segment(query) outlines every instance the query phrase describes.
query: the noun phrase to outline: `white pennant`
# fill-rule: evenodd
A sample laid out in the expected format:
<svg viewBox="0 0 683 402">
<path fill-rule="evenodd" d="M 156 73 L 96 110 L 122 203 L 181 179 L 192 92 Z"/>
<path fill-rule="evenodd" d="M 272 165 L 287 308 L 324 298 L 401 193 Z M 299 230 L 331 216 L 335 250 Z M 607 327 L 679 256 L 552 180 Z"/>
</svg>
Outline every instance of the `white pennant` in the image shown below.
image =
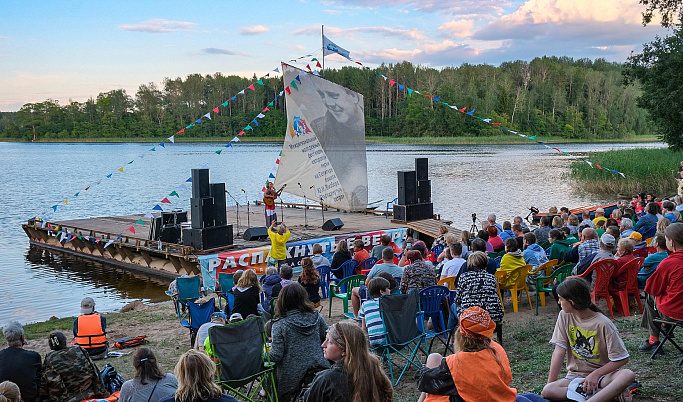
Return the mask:
<svg viewBox="0 0 683 402">
<path fill-rule="evenodd" d="M 240 141 L 238 137 L 235 137 L 230 141 L 234 142 L 238 142 Z"/>
<path fill-rule="evenodd" d="M 210 112 L 204 115 L 204 117 L 206 117 L 210 120 L 211 120 L 210 113 Z"/>
<path fill-rule="evenodd" d="M 259 113 L 257 116 L 257 118 L 263 118 L 266 116 L 262 113 Z"/>
<path fill-rule="evenodd" d="M 238 94 L 244 94 L 245 92 L 245 90 L 241 90 Z"/>
<path fill-rule="evenodd" d="M 113 241 L 115 240 L 110 240 L 105 244 L 104 248 L 106 248 L 115 242 Z"/>
<path fill-rule="evenodd" d="M 170 136 L 172 137 L 166 138 L 172 143 L 174 143 L 174 137 L 175 135 Z"/>
</svg>

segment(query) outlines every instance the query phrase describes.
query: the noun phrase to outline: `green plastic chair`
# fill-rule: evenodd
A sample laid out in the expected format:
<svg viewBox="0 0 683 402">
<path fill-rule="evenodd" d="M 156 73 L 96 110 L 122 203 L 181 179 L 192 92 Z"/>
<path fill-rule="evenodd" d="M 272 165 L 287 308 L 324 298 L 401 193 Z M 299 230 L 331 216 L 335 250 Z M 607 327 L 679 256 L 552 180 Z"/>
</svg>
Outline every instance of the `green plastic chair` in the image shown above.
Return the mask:
<svg viewBox="0 0 683 402">
<path fill-rule="evenodd" d="M 499 252 L 495 252 L 489 253 L 487 254 L 490 259 L 492 259 L 504 256 L 506 254 L 506 250 L 505 252 L 504 250 Z"/>
<path fill-rule="evenodd" d="M 329 290 L 329 310 L 328 317 L 331 318 L 332 303 L 335 297 L 343 300 L 344 314 L 345 317 L 349 317 L 348 303 L 351 298 L 353 288 L 360 286 L 367 277 L 364 275 L 353 275 L 345 278 L 336 285 L 330 283 Z"/>
<path fill-rule="evenodd" d="M 539 304 L 545 306 L 545 292 L 551 292 L 555 284 L 563 281 L 572 274 L 572 270 L 576 264 L 568 263 L 556 268 L 549 276 L 538 276 L 536 279 L 536 305 L 535 314 L 537 317 Z"/>
</svg>

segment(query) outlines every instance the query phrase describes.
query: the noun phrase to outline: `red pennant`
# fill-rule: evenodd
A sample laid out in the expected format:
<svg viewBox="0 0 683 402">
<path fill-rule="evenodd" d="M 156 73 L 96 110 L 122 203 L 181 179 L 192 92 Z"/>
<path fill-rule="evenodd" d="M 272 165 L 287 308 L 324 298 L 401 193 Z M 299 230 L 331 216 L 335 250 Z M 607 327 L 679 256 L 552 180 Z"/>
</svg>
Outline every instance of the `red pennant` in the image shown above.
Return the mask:
<svg viewBox="0 0 683 402">
<path fill-rule="evenodd" d="M 163 203 L 171 204 L 170 200 L 168 198 L 165 198 L 160 202 Z"/>
<path fill-rule="evenodd" d="M 252 84 L 249 86 L 247 87 L 253 91 L 255 91 L 255 88 L 253 84 Z"/>
<path fill-rule="evenodd" d="M 558 148 L 554 147 L 553 149 L 559 152 L 561 152 Z"/>
<path fill-rule="evenodd" d="M 89 186 L 85 188 L 85 191 L 88 191 L 90 188 L 90 186 Z"/>
<path fill-rule="evenodd" d="M 266 191 L 266 187 L 263 187 L 262 190 L 262 192 L 265 192 Z"/>
<path fill-rule="evenodd" d="M 286 93 L 291 95 L 291 91 L 289 86 L 288 85 L 285 89 Z"/>
<path fill-rule="evenodd" d="M 361 65 L 361 66 L 364 65 L 360 62 L 356 61 L 355 63 Z"/>
<path fill-rule="evenodd" d="M 184 128 L 180 130 L 176 133 L 179 134 L 180 134 L 184 132 L 185 130 L 185 128 Z"/>
<path fill-rule="evenodd" d="M 492 123 L 493 126 L 499 126 L 502 124 L 500 123 Z"/>
<path fill-rule="evenodd" d="M 276 164 L 279 164 L 280 163 L 280 159 L 277 159 L 276 162 Z"/>
<path fill-rule="evenodd" d="M 316 67 L 321 68 L 322 68 L 322 67 L 319 61 L 317 62 L 316 63 Z"/>
<path fill-rule="evenodd" d="M 307 64 L 306 67 L 309 71 L 313 71 L 312 70 L 309 64 Z"/>
<path fill-rule="evenodd" d="M 429 95 L 423 95 L 426 97 L 430 99 L 431 99 L 431 96 Z"/>
<path fill-rule="evenodd" d="M 395 85 L 396 81 L 390 79 L 389 81 L 390 85 L 390 87 L 393 87 Z"/>
<path fill-rule="evenodd" d="M 267 107 L 263 109 L 262 112 L 267 112 L 271 110 Z"/>
<path fill-rule="evenodd" d="M 466 107 L 458 110 L 461 112 L 464 113 L 466 111 Z"/>
<path fill-rule="evenodd" d="M 601 170 L 603 169 L 600 165 L 596 164 L 595 165 L 596 167 Z"/>
<path fill-rule="evenodd" d="M 245 134 L 245 133 L 246 132 L 242 131 L 237 134 L 240 136 L 241 136 Z"/>
<path fill-rule="evenodd" d="M 217 107 L 213 109 L 214 114 L 215 113 L 219 113 L 219 107 Z"/>
<path fill-rule="evenodd" d="M 130 226 L 127 230 L 133 233 L 133 234 L 137 233 L 135 231 L 135 228 L 132 226 Z"/>
<path fill-rule="evenodd" d="M 98 238 L 98 240 L 97 238 L 95 243 L 98 244 L 100 243 L 101 239 Z"/>
<path fill-rule="evenodd" d="M 52 229 L 52 226 L 49 222 L 47 225 L 48 229 Z"/>
</svg>

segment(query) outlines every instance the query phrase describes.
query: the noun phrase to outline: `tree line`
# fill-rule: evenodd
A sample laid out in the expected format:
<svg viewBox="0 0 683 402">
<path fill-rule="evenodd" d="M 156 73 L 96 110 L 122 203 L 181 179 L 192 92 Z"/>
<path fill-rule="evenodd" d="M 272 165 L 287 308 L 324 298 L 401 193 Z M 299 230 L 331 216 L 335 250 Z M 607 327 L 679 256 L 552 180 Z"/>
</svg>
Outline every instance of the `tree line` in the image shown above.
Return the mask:
<svg viewBox="0 0 683 402">
<path fill-rule="evenodd" d="M 378 71 L 400 84 L 392 86 L 373 70 L 350 67 L 325 70 L 325 78 L 363 94 L 365 106 L 366 135 L 402 137 L 437 136 L 493 136 L 506 134 L 501 130 L 453 110 L 432 99 L 437 96 L 443 101 L 475 111 L 475 116 L 492 119 L 510 129 L 533 135 L 587 139 L 618 138 L 656 133 L 647 111 L 639 106 L 637 100 L 641 94 L 639 84 L 624 86 L 623 65 L 599 59 L 594 60 L 563 57 L 541 57 L 529 61 L 503 62 L 500 66 L 464 64 L 439 70 L 406 62 L 379 65 Z M 64 104 L 52 99 L 23 105 L 18 112 L 0 112 L 0 137 L 30 141 L 117 138 L 143 139 L 168 137 L 193 122 L 257 80 L 255 76 L 250 78 L 217 74 L 210 75 L 191 74 L 185 78 L 167 78 L 160 84 L 150 83 L 141 85 L 133 96 L 122 89 L 115 89 L 83 102 L 70 101 Z M 263 82 L 220 109 L 220 113 L 185 131 L 184 136 L 196 138 L 232 138 L 254 119 L 283 88 L 282 79 L 266 78 Z M 283 98 L 278 98 L 265 118 L 261 119 L 249 136 L 284 137 L 286 121 Z M 429 98 L 413 92 L 410 97 L 408 88 L 433 96 Z"/>
</svg>

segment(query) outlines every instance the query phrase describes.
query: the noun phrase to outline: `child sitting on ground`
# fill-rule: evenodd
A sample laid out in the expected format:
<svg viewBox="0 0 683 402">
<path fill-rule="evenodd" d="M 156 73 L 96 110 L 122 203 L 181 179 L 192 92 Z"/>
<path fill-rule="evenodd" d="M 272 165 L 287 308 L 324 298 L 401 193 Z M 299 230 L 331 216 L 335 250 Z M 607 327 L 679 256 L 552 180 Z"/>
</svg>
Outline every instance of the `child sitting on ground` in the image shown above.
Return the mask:
<svg viewBox="0 0 683 402">
<path fill-rule="evenodd" d="M 631 401 L 631 395 L 627 387 L 635 380 L 635 374 L 630 370 L 623 368 L 630 358 L 614 324 L 591 302 L 590 284 L 582 278 L 568 278 L 556 287 L 561 308 L 550 343 L 556 345 L 551 360 L 548 381 L 541 394 L 545 399 L 558 400 L 574 399 L 576 393 L 595 402 L 616 400 L 623 401 Z M 567 374 L 565 378 L 557 380 L 566 355 L 567 359 Z"/>
<path fill-rule="evenodd" d="M 390 294 L 390 282 L 379 276 L 372 279 L 367 282 L 367 287 L 370 298 L 362 304 L 359 313 L 358 318 L 362 320 L 362 327 L 368 334 L 370 345 L 375 345 L 384 344 L 386 332 L 380 313 L 379 302 L 379 297 Z"/>
</svg>

